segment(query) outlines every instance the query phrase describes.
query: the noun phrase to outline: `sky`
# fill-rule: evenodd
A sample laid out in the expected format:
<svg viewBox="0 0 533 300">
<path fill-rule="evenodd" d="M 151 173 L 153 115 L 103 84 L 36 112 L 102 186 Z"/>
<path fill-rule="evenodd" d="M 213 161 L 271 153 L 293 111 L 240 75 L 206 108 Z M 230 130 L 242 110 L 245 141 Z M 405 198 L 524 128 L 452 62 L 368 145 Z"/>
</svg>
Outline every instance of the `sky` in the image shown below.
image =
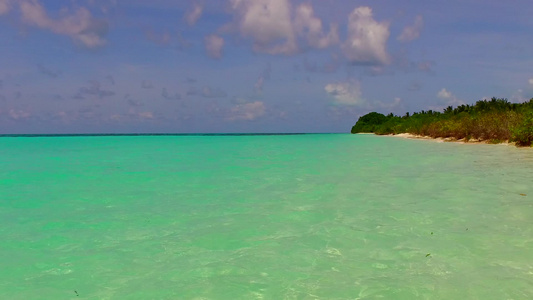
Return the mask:
<svg viewBox="0 0 533 300">
<path fill-rule="evenodd" d="M 513 102 L 523 102 L 533 97 L 533 0 L 416 0 L 404 1 L 382 0 L 137 0 L 0 0 L 0 134 L 134 133 L 348 132 L 360 116 L 372 111 L 400 114 L 423 110 L 441 110 L 449 105 L 469 104 L 481 99 L 501 97 Z"/>
</svg>

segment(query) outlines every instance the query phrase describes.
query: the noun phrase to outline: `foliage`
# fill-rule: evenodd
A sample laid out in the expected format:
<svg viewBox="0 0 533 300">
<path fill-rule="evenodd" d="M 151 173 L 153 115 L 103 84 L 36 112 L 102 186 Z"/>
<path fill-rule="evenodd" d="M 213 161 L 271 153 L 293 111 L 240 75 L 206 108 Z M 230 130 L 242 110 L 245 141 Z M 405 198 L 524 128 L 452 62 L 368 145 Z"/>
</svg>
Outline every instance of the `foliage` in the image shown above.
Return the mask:
<svg viewBox="0 0 533 300">
<path fill-rule="evenodd" d="M 533 142 L 533 99 L 523 103 L 510 103 L 507 99 L 493 98 L 489 100 L 481 100 L 472 105 L 461 105 L 457 107 L 448 106 L 442 113 L 434 110 L 416 112 L 411 115 L 407 113 L 402 117 L 391 114 L 385 115 L 375 112 L 362 116 L 352 128 L 352 133 L 371 132 L 378 134 L 389 134 L 408 133 L 436 138 L 436 137 L 470 140 L 484 140 L 493 143 L 505 141 L 512 141 L 521 146 L 530 146 Z"/>
<path fill-rule="evenodd" d="M 356 124 L 352 127 L 351 133 L 372 132 L 374 132 L 377 127 L 387 121 L 388 118 L 384 115 L 376 112 L 371 112 L 359 118 L 359 119 Z"/>
<path fill-rule="evenodd" d="M 517 145 L 524 146 L 530 146 L 533 142 L 533 111 L 529 111 L 522 119 L 520 123 L 515 126 L 511 129 L 511 139 L 509 140 L 516 142 Z"/>
</svg>

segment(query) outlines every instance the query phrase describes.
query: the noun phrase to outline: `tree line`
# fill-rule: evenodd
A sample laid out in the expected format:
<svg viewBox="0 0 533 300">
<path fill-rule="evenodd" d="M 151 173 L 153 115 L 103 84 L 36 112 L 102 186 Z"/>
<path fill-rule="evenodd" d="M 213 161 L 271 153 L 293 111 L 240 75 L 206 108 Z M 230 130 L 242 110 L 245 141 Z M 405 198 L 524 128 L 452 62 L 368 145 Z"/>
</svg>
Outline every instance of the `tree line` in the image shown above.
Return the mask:
<svg viewBox="0 0 533 300">
<path fill-rule="evenodd" d="M 372 112 L 360 117 L 352 128 L 350 133 L 374 133 L 380 135 L 406 133 L 437 138 L 450 138 L 467 141 L 473 140 L 486 141 L 493 143 L 500 143 L 506 141 L 514 142 L 519 146 L 531 146 L 533 142 L 533 98 L 523 103 L 510 103 L 507 99 L 494 97 L 489 100 L 481 100 L 472 105 L 466 104 L 455 107 L 449 106 L 441 112 L 431 110 L 416 112 L 411 115 L 407 112 L 403 117 L 391 114 L 385 115 L 376 112 Z"/>
</svg>

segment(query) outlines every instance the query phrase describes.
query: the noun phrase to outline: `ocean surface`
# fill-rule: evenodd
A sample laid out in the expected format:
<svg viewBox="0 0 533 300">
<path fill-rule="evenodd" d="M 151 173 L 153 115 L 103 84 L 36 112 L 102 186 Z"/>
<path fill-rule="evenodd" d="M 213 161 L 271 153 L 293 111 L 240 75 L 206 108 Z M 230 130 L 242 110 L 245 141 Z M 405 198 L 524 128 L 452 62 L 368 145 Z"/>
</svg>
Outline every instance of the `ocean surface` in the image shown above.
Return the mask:
<svg viewBox="0 0 533 300">
<path fill-rule="evenodd" d="M 222 136 L 138 136 L 0 137 L 0 299 L 533 299 L 533 150 L 501 145 L 476 145 L 365 135 L 335 134 Z"/>
</svg>

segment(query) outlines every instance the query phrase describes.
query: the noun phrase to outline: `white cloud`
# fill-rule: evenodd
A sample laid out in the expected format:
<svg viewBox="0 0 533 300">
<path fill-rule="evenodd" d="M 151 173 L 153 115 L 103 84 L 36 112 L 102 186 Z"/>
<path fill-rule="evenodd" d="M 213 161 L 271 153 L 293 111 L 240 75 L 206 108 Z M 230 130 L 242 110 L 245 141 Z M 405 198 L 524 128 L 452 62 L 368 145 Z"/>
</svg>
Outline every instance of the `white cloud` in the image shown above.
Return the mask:
<svg viewBox="0 0 533 300">
<path fill-rule="evenodd" d="M 334 25 L 330 26 L 330 31 L 327 35 L 323 33 L 322 22 L 320 19 L 314 16 L 313 7 L 309 4 L 301 4 L 296 11 L 296 16 L 294 20 L 294 27 L 297 33 L 305 38 L 310 46 L 317 48 L 325 48 L 331 45 L 339 43 L 338 28 Z"/>
<path fill-rule="evenodd" d="M 348 38 L 342 47 L 345 55 L 352 63 L 365 64 L 386 64 L 390 63 L 390 58 L 386 50 L 386 43 L 390 35 L 389 28 L 389 24 L 385 22 L 380 23 L 374 20 L 372 14 L 372 9 L 369 7 L 358 7 L 349 15 L 348 32 Z"/>
<path fill-rule="evenodd" d="M 50 114 L 52 119 L 61 121 L 65 123 L 68 123 L 74 120 L 75 120 L 75 116 L 73 114 L 66 111 L 59 111 L 55 113 Z"/>
<path fill-rule="evenodd" d="M 45 29 L 57 34 L 69 36 L 77 43 L 89 48 L 93 48 L 103 46 L 106 42 L 103 37 L 107 31 L 107 23 L 95 20 L 87 9 L 82 7 L 70 14 L 65 10 L 62 17 L 56 20 L 49 17 L 44 7 L 36 0 L 20 1 L 20 7 L 23 21 L 30 25 Z"/>
<path fill-rule="evenodd" d="M 532 86 L 533 88 L 533 78 L 530 78 L 528 82 L 530 86 Z"/>
<path fill-rule="evenodd" d="M 253 44 L 253 48 L 255 52 L 271 54 L 281 54 L 290 55 L 299 52 L 299 42 L 303 42 L 313 48 L 325 48 L 335 44 L 339 43 L 339 39 L 337 26 L 331 24 L 329 33 L 324 33 L 323 26 L 321 19 L 315 16 L 313 8 L 310 4 L 301 4 L 294 10 L 289 0 L 231 0 L 232 8 L 235 12 L 237 16 L 237 27 L 243 37 L 251 39 Z"/>
<path fill-rule="evenodd" d="M 10 109 L 9 112 L 10 117 L 15 120 L 24 119 L 25 119 L 31 116 L 32 115 L 28 112 L 23 110 L 20 110 Z"/>
<path fill-rule="evenodd" d="M 263 102 L 259 101 L 235 105 L 230 112 L 230 117 L 227 119 L 231 121 L 241 120 L 245 120 L 249 121 L 254 120 L 264 115 L 265 111 L 265 106 Z"/>
<path fill-rule="evenodd" d="M 150 111 L 143 111 L 139 112 L 134 108 L 130 108 L 127 113 L 121 114 L 114 114 L 110 116 L 109 115 L 109 119 L 116 121 L 131 121 L 140 120 L 142 121 L 147 120 L 151 120 L 155 118 L 155 116 L 154 112 Z"/>
<path fill-rule="evenodd" d="M 192 9 L 187 12 L 185 16 L 185 21 L 186 19 L 187 24 L 191 26 L 195 24 L 201 16 L 203 12 L 203 6 L 197 3 L 195 3 Z"/>
<path fill-rule="evenodd" d="M 443 88 L 437 93 L 437 97 L 442 100 L 441 104 L 448 105 L 460 105 L 465 103 L 463 101 L 458 99 L 453 93 L 449 91 L 445 88 Z"/>
<path fill-rule="evenodd" d="M 335 103 L 345 105 L 351 105 L 362 106 L 367 104 L 365 100 L 362 98 L 362 94 L 360 84 L 358 81 L 348 81 L 346 82 L 330 83 L 325 86 L 325 91 L 333 98 Z"/>
<path fill-rule="evenodd" d="M 415 22 L 413 25 L 407 26 L 404 29 L 401 34 L 397 39 L 400 41 L 405 42 L 411 41 L 416 39 L 419 37 L 424 25 L 423 19 L 420 15 L 415 18 Z"/>
<path fill-rule="evenodd" d="M 10 0 L 0 0 L 0 15 L 1 15 L 5 14 L 9 12 L 11 8 L 10 4 Z"/>
<path fill-rule="evenodd" d="M 207 53 L 210 57 L 216 59 L 220 59 L 222 56 L 223 52 L 222 52 L 224 45 L 225 42 L 223 38 L 219 36 L 215 35 L 210 35 L 205 37 L 205 45 Z"/>
<path fill-rule="evenodd" d="M 395 97 L 393 101 L 388 103 L 379 101 L 377 102 L 377 106 L 380 108 L 385 109 L 389 111 L 393 111 L 403 106 L 403 102 L 401 98 L 399 97 Z"/>
<path fill-rule="evenodd" d="M 153 112 L 147 111 L 143 112 L 139 112 L 137 115 L 140 117 L 138 118 L 145 119 L 153 119 L 154 117 Z"/>
<path fill-rule="evenodd" d="M 450 99 L 454 97 L 452 93 L 446 89 L 444 88 L 438 92 L 437 96 L 441 99 Z"/>
<path fill-rule="evenodd" d="M 243 36 L 252 39 L 254 51 L 263 53 L 274 54 L 294 54 L 298 49 L 291 19 L 291 10 L 289 0 L 231 0 L 232 7 L 239 15 L 239 30 Z"/>
</svg>

